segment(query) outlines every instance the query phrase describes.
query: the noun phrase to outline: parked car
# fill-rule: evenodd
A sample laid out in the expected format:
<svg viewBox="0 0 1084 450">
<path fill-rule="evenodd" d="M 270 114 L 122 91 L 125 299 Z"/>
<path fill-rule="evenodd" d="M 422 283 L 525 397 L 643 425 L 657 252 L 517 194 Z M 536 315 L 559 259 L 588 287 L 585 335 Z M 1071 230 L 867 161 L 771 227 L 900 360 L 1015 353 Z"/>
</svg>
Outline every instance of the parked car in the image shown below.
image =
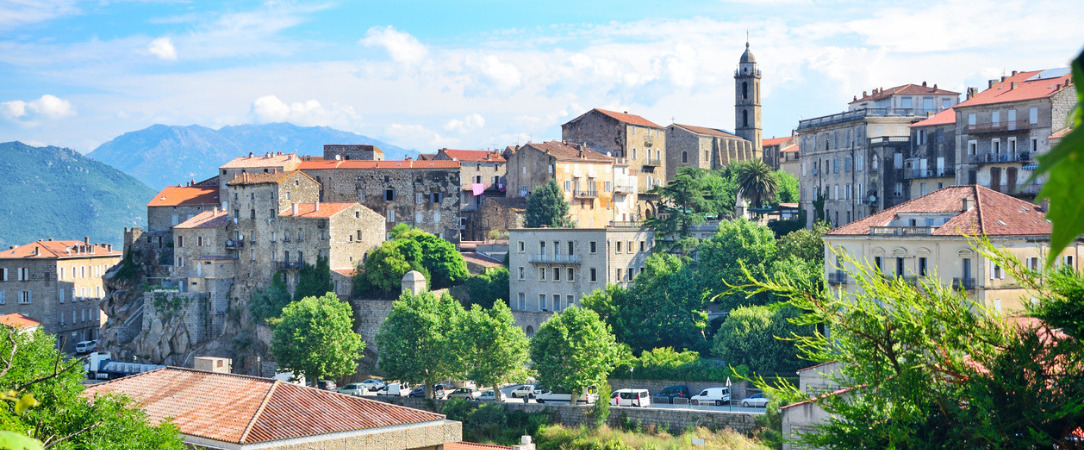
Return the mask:
<svg viewBox="0 0 1084 450">
<path fill-rule="evenodd" d="M 97 345 L 96 341 L 81 341 L 75 344 L 75 350 L 76 354 L 85 354 L 93 352 L 97 350 Z"/>
<path fill-rule="evenodd" d="M 611 394 L 610 405 L 615 406 L 629 406 L 642 407 L 651 405 L 649 390 L 644 389 L 619 389 Z"/>
<path fill-rule="evenodd" d="M 362 383 L 351 383 L 337 389 L 336 391 L 340 393 L 349 395 L 358 396 L 362 396 L 366 392 L 366 388 L 364 387 Z"/>
<path fill-rule="evenodd" d="M 335 382 L 330 380 L 318 380 L 317 387 L 324 390 L 336 390 L 337 386 Z"/>
<path fill-rule="evenodd" d="M 566 388 L 559 387 L 551 389 L 543 388 L 538 389 L 540 392 L 535 394 L 534 398 L 537 403 L 560 403 L 593 404 L 598 398 L 598 391 L 596 386 L 591 386 L 584 389 L 579 395 L 575 396 Z"/>
<path fill-rule="evenodd" d="M 470 400 L 476 399 L 481 395 L 481 391 L 475 388 L 469 387 L 465 387 L 456 389 L 447 395 L 447 398 L 462 398 Z"/>
<path fill-rule="evenodd" d="M 524 384 L 511 391 L 509 396 L 513 398 L 534 398 L 540 391 L 535 389 L 535 385 L 531 384 Z"/>
<path fill-rule="evenodd" d="M 404 396 L 408 395 L 410 392 L 409 384 L 397 382 L 389 382 L 381 389 L 377 391 L 377 395 Z"/>
<path fill-rule="evenodd" d="M 495 391 L 491 389 L 488 389 L 479 391 L 479 395 L 476 400 L 483 401 L 496 401 L 496 396 Z"/>
<path fill-rule="evenodd" d="M 452 390 L 450 386 L 451 385 L 437 384 L 433 386 L 433 399 L 444 399 Z M 425 398 L 424 385 L 419 385 L 410 392 L 409 397 Z"/>
<path fill-rule="evenodd" d="M 424 387 L 423 385 L 419 385 L 409 392 L 408 397 L 420 398 L 424 398 L 425 396 Z"/>
<path fill-rule="evenodd" d="M 386 383 L 382 380 L 370 378 L 360 383 L 367 391 L 377 391 L 383 389 Z"/>
<path fill-rule="evenodd" d="M 667 386 L 657 393 L 655 397 L 666 397 L 669 403 L 674 403 L 674 398 L 682 398 L 687 399 L 691 398 L 691 391 L 688 386 L 683 385 Z"/>
<path fill-rule="evenodd" d="M 690 402 L 693 405 L 708 405 L 713 404 L 717 406 L 721 406 L 725 404 L 730 404 L 730 392 L 728 387 L 710 387 L 703 390 L 697 395 L 691 397 Z"/>
<path fill-rule="evenodd" d="M 765 397 L 763 393 L 758 393 L 741 401 L 741 406 L 746 407 L 765 407 L 769 399 Z"/>
</svg>

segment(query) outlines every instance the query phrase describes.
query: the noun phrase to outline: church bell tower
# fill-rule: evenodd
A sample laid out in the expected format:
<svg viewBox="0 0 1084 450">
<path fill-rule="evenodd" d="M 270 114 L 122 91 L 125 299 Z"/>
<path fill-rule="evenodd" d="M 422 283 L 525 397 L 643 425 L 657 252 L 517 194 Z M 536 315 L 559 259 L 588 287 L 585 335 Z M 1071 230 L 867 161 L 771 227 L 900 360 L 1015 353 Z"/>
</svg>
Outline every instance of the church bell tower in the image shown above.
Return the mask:
<svg viewBox="0 0 1084 450">
<path fill-rule="evenodd" d="M 742 55 L 734 75 L 736 88 L 735 103 L 735 118 L 736 122 L 735 129 L 735 134 L 752 142 L 755 153 L 759 158 L 762 154 L 762 136 L 760 90 L 761 75 L 754 56 L 749 49 L 749 43 L 747 39 L 745 51 Z"/>
</svg>

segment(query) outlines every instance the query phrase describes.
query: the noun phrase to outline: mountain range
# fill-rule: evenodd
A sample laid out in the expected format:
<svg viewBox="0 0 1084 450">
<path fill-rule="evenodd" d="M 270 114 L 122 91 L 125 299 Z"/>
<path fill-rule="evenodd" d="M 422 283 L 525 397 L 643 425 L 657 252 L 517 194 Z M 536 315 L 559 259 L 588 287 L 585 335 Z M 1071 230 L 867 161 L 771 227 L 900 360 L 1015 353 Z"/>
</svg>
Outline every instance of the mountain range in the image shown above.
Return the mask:
<svg viewBox="0 0 1084 450">
<path fill-rule="evenodd" d="M 372 144 L 384 151 L 386 159 L 402 159 L 408 156 L 414 157 L 417 153 L 366 136 L 325 127 L 302 127 L 288 123 L 270 123 L 272 124 L 227 126 L 217 130 L 199 125 L 183 126 L 154 125 L 144 129 L 126 133 L 94 149 L 87 156 L 121 170 L 156 190 L 192 180 L 198 181 L 215 176 L 219 166 L 237 157 L 251 153 L 262 154 L 269 152 L 295 153 L 305 156 L 322 156 L 324 144 Z"/>
<path fill-rule="evenodd" d="M 82 240 L 87 235 L 93 243 L 109 243 L 120 246 L 124 227 L 142 226 L 146 219 L 146 205 L 156 192 L 133 177 L 99 161 L 92 160 L 71 149 L 54 147 L 36 147 L 17 142 L 0 143 L 0 172 L 6 176 L 0 188 L 0 250 L 12 245 L 21 245 L 40 239 Z"/>
</svg>

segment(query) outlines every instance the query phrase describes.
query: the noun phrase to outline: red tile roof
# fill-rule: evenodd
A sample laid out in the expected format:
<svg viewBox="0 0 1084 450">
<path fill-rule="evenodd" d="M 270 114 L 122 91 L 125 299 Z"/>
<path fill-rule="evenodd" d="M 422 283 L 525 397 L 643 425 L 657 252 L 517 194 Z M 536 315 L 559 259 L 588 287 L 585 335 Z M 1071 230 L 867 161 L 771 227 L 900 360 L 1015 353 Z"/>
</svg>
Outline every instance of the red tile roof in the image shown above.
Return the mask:
<svg viewBox="0 0 1084 450">
<path fill-rule="evenodd" d="M 186 206 L 217 205 L 219 202 L 218 198 L 219 190 L 217 185 L 195 185 L 191 186 L 167 186 L 154 197 L 147 205 L 149 207 L 172 206 Z"/>
<path fill-rule="evenodd" d="M 41 322 L 32 319 L 20 313 L 12 313 L 10 314 L 0 315 L 0 324 L 6 325 L 13 328 L 20 329 L 26 329 L 41 326 Z"/>
<path fill-rule="evenodd" d="M 637 115 L 606 110 L 595 108 L 593 110 L 622 122 L 634 125 L 658 128 L 664 128 L 659 125 L 652 122 L 642 117 Z"/>
<path fill-rule="evenodd" d="M 181 433 L 191 436 L 239 444 L 249 444 L 351 431 L 442 421 L 443 415 L 264 378 L 240 375 L 205 372 L 182 368 L 168 367 L 88 387 L 82 395 L 88 398 L 112 392 L 125 394 L 146 411 L 150 421 L 155 424 L 171 419 Z"/>
<path fill-rule="evenodd" d="M 447 443 L 443 445 L 444 450 L 511 450 L 513 447 L 506 446 L 465 442 L 457 442 L 453 443 Z"/>
<path fill-rule="evenodd" d="M 282 171 L 259 173 L 248 173 L 238 174 L 231 180 L 227 182 L 227 186 L 249 185 L 268 184 L 277 184 L 287 179 L 296 174 L 311 179 L 307 174 L 298 170 L 293 170 L 289 171 Z"/>
<path fill-rule="evenodd" d="M 435 160 L 427 161 L 405 160 L 366 161 L 360 160 L 311 160 L 302 162 L 298 168 L 300 170 L 343 169 L 456 169 L 460 168 L 460 161 Z"/>
<path fill-rule="evenodd" d="M 357 268 L 332 268 L 331 271 L 343 276 L 351 278 L 357 274 Z"/>
<path fill-rule="evenodd" d="M 881 99 L 896 95 L 960 95 L 956 92 L 937 88 L 936 84 L 931 87 L 922 85 L 907 84 L 886 89 L 878 89 L 860 98 L 854 99 L 850 104 Z"/>
<path fill-rule="evenodd" d="M 274 167 L 283 168 L 286 170 L 292 170 L 296 168 L 296 164 L 300 162 L 300 158 L 295 154 L 269 154 L 243 157 L 239 157 L 232 160 L 221 166 L 220 169 L 237 169 L 260 168 L 270 168 Z"/>
<path fill-rule="evenodd" d="M 539 143 L 526 143 L 519 151 L 529 147 L 545 153 L 561 161 L 570 161 L 601 162 L 612 163 L 617 160 L 580 144 L 571 144 L 560 141 L 548 141 Z"/>
<path fill-rule="evenodd" d="M 110 250 L 100 245 L 94 244 L 87 244 L 83 241 L 71 240 L 40 240 L 35 242 L 0 252 L 0 259 L 19 259 L 30 258 L 53 259 L 123 256 L 121 252 L 114 250 Z"/>
<path fill-rule="evenodd" d="M 949 108 L 938 113 L 933 116 L 918 122 L 911 124 L 910 127 L 921 127 L 954 124 L 956 120 L 956 112 L 954 108 Z"/>
<path fill-rule="evenodd" d="M 712 128 L 689 125 L 679 124 L 674 123 L 674 126 L 682 128 L 696 134 L 730 138 L 745 139 L 722 130 Z"/>
<path fill-rule="evenodd" d="M 1074 128 L 1068 127 L 1053 133 L 1048 139 L 1054 140 L 1058 140 L 1065 137 L 1071 132 Z"/>
<path fill-rule="evenodd" d="M 1037 79 L 1031 81 L 1027 80 L 1045 71 L 1031 71 L 1029 72 L 1022 72 L 1010 77 L 988 89 L 957 105 L 956 108 L 1001 103 L 1015 102 L 1048 97 L 1064 89 L 1070 89 L 1071 74 L 1067 73 L 1057 77 Z"/>
<path fill-rule="evenodd" d="M 322 202 L 318 203 L 298 203 L 298 212 L 295 216 L 292 211 L 292 207 L 284 210 L 277 216 L 281 217 L 312 218 L 328 218 L 337 214 L 357 204 L 356 202 L 346 203 L 335 203 Z"/>
<path fill-rule="evenodd" d="M 956 236 L 982 234 L 989 236 L 1050 235 L 1052 225 L 1045 218 L 1045 214 L 1038 205 L 977 185 L 960 185 L 947 187 L 830 231 L 827 235 L 869 235 L 871 227 L 887 226 L 901 213 L 956 213 L 950 220 L 933 231 L 932 236 Z M 968 198 L 973 206 L 967 211 L 962 211 L 963 198 Z"/>
<path fill-rule="evenodd" d="M 775 145 L 779 145 L 790 140 L 794 139 L 794 136 L 785 136 L 787 137 L 776 138 L 762 139 L 762 146 L 765 147 Z"/>
<path fill-rule="evenodd" d="M 442 149 L 438 151 L 452 159 L 460 161 L 483 162 L 505 162 L 504 157 L 496 151 L 470 150 Z"/>
<path fill-rule="evenodd" d="M 175 229 L 213 228 L 215 228 L 226 225 L 229 221 L 228 215 L 227 211 L 213 211 L 204 211 L 173 227 Z"/>
<path fill-rule="evenodd" d="M 799 146 L 795 143 L 788 146 L 784 147 L 779 150 L 781 152 L 798 152 L 799 150 Z"/>
</svg>

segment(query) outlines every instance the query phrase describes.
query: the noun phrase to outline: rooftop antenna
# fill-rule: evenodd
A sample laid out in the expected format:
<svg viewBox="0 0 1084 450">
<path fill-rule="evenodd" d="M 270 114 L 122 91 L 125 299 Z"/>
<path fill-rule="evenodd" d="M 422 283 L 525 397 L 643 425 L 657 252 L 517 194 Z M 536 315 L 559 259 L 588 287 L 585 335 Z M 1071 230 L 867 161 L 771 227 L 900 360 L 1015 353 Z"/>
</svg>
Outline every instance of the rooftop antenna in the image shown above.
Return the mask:
<svg viewBox="0 0 1084 450">
<path fill-rule="evenodd" d="M 747 28 L 747 35 L 746 44 L 747 50 L 749 47 L 749 31 Z"/>
</svg>

